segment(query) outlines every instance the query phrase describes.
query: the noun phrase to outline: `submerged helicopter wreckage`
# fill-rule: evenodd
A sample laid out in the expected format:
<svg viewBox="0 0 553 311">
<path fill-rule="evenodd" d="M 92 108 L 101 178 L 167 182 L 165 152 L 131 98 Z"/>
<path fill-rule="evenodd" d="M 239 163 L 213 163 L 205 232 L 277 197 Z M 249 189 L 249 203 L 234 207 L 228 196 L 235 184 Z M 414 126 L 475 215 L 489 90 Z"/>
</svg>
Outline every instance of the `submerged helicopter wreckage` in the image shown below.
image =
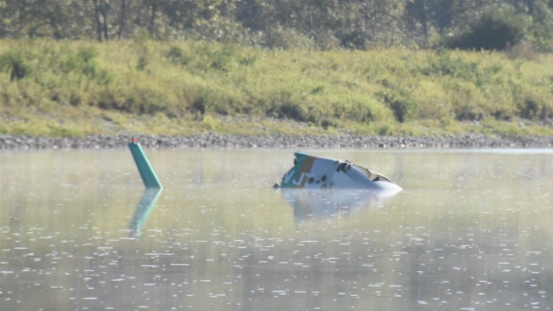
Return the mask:
<svg viewBox="0 0 553 311">
<path fill-rule="evenodd" d="M 385 176 L 352 163 L 348 161 L 338 160 L 330 158 L 319 157 L 299 152 L 295 153 L 294 167 L 289 170 L 282 178 L 280 185 L 275 184 L 274 188 L 311 189 L 357 189 L 380 190 L 388 192 L 399 192 L 403 189 L 392 182 Z"/>
<path fill-rule="evenodd" d="M 402 188 L 392 182 L 385 176 L 349 162 L 330 158 L 319 157 L 298 152 L 295 154 L 294 167 L 287 172 L 283 177 L 280 185 L 276 184 L 275 188 L 282 188 L 282 195 L 289 205 L 293 208 L 295 221 L 300 221 L 318 218 L 330 217 L 338 214 L 343 215 L 362 208 L 379 207 L 389 198 L 400 192 Z M 141 198 L 130 224 L 130 232 L 133 237 L 139 237 L 163 189 L 162 185 L 141 146 L 133 139 L 129 146 L 132 155 L 146 189 Z M 320 189 L 329 189 L 321 193 Z"/>
</svg>

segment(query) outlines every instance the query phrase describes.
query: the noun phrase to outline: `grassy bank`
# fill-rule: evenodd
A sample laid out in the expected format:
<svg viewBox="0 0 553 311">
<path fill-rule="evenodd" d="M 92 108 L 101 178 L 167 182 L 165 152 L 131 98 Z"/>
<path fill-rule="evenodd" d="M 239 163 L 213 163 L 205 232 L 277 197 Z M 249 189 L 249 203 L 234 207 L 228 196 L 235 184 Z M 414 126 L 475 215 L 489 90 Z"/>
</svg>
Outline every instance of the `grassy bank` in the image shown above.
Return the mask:
<svg viewBox="0 0 553 311">
<path fill-rule="evenodd" d="M 205 131 L 224 133 L 257 134 L 262 133 L 317 134 L 347 132 L 382 135 L 434 135 L 472 132 L 493 135 L 553 135 L 553 55 L 537 55 L 527 51 L 513 51 L 509 53 L 387 50 L 377 51 L 333 51 L 329 52 L 266 50 L 238 46 L 199 42 L 165 43 L 145 40 L 102 43 L 88 42 L 16 41 L 0 41 L 0 133 L 54 136 L 78 136 L 101 133 L 118 133 L 187 134 Z"/>
</svg>

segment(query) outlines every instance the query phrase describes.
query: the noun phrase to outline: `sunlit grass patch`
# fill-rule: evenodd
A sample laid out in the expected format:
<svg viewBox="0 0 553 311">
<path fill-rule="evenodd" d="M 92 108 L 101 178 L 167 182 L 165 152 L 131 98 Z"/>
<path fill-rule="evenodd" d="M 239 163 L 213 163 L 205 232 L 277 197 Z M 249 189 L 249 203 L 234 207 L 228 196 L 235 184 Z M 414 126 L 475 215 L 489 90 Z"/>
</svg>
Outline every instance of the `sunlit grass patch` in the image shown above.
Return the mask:
<svg viewBox="0 0 553 311">
<path fill-rule="evenodd" d="M 91 133 L 116 133 L 120 131 L 163 134 L 183 134 L 208 131 L 255 135 L 261 133 L 329 133 L 354 132 L 363 135 L 438 135 L 474 132 L 508 135 L 550 135 L 553 116 L 553 67 L 547 65 L 553 61 L 552 55 L 537 55 L 531 59 L 511 58 L 502 53 L 490 52 L 383 50 L 361 51 L 267 50 L 228 44 L 200 42 L 156 42 L 144 39 L 129 41 L 114 41 L 105 43 L 62 41 L 4 41 L 0 48 L 0 112 L 4 120 L 34 118 L 34 124 L 17 124 L 11 121 L 1 127 L 2 133 L 16 133 L 38 135 L 85 135 Z M 300 131 L 295 130 L 291 123 L 308 125 Z M 529 124 L 523 127 L 514 126 L 519 120 Z M 75 125 L 69 128 L 63 120 L 71 120 Z M 472 124 L 493 124 L 481 126 L 466 126 Z"/>
</svg>

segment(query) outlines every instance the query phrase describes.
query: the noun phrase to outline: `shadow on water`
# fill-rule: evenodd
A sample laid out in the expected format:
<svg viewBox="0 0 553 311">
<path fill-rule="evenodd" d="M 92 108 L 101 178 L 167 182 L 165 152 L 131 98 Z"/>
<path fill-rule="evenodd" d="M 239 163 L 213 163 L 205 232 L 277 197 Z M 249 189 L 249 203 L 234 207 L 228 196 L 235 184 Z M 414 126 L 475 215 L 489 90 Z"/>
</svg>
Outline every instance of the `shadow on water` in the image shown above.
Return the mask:
<svg viewBox="0 0 553 311">
<path fill-rule="evenodd" d="M 294 213 L 294 218 L 296 222 L 301 222 L 338 216 L 349 216 L 357 210 L 373 208 L 380 206 L 388 199 L 396 195 L 399 192 L 386 192 L 374 190 L 346 189 L 319 190 L 299 189 L 280 189 L 281 193 L 284 198 L 293 209 Z"/>
<path fill-rule="evenodd" d="M 130 226 L 130 233 L 132 237 L 138 238 L 142 233 L 144 227 L 151 213 L 154 208 L 159 197 L 163 190 L 160 188 L 147 188 L 144 192 L 137 206 L 131 221 Z"/>
</svg>

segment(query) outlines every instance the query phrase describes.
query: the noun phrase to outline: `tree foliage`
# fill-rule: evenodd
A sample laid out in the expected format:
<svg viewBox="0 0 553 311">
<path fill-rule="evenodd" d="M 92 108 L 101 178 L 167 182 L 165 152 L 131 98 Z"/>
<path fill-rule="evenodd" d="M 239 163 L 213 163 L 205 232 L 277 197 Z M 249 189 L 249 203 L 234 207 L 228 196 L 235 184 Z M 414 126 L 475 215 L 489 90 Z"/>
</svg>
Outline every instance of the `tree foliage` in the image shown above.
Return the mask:
<svg viewBox="0 0 553 311">
<path fill-rule="evenodd" d="M 275 48 L 350 49 L 365 49 L 383 47 L 409 47 L 432 48 L 445 41 L 452 47 L 463 48 L 505 49 L 505 42 L 528 41 L 539 51 L 553 51 L 553 0 L 327 0 L 0 0 L 0 38 L 35 38 L 44 37 L 58 39 L 95 39 L 100 41 L 130 38 L 146 34 L 152 38 L 162 40 L 195 39 L 237 43 Z M 525 20 L 525 26 L 521 27 L 520 20 Z M 495 41 L 490 45 L 483 41 Z"/>
<path fill-rule="evenodd" d="M 452 48 L 482 50 L 504 50 L 518 44 L 523 40 L 525 31 L 525 22 L 524 17 L 517 13 L 510 6 L 505 8 L 495 9 L 486 11 L 479 19 L 470 26 L 469 30 L 457 36 L 452 37 L 448 42 L 448 46 Z"/>
</svg>

